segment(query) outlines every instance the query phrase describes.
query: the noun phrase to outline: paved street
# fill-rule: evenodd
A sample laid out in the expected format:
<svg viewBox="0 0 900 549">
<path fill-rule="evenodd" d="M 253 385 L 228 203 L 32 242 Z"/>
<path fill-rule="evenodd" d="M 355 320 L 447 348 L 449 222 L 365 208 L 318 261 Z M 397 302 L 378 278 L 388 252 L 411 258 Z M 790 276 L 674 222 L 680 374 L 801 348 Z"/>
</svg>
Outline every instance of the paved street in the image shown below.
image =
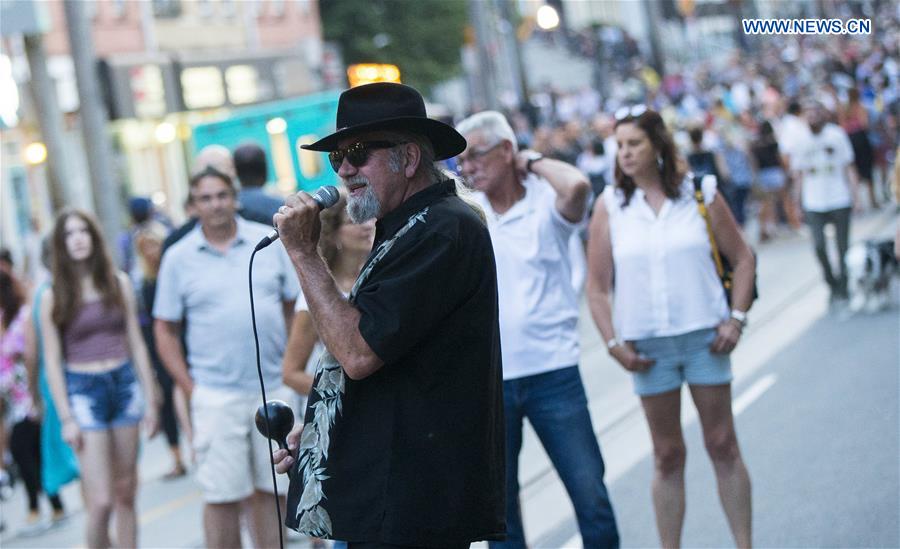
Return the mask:
<svg viewBox="0 0 900 549">
<path fill-rule="evenodd" d="M 739 440 L 754 484 L 754 542 L 761 547 L 900 547 L 900 481 L 898 477 L 900 322 L 896 308 L 872 316 L 827 311 L 827 292 L 807 239 L 797 236 L 758 247 L 760 297 L 750 314 L 751 324 L 733 356 L 735 370 L 734 405 Z M 625 547 L 658 547 L 650 494 L 652 463 L 649 433 L 628 375 L 607 356 L 591 323 L 582 323 L 585 346 L 582 371 L 607 468 L 607 479 Z M 688 448 L 686 521 L 683 542 L 686 547 L 718 547 L 734 545 L 716 494 L 714 475 L 704 449 L 697 418 L 687 391 L 683 391 L 683 421 Z M 534 436 L 521 462 L 525 471 L 524 512 L 530 540 L 534 547 L 572 547 L 580 543 L 571 505 Z M 888 216 L 871 216 L 855 220 L 853 239 L 889 234 L 893 227 Z"/>
<path fill-rule="evenodd" d="M 900 318 L 897 307 L 879 313 L 854 315 L 827 309 L 827 294 L 807 238 L 795 235 L 758 247 L 760 298 L 750 313 L 750 325 L 733 358 L 735 367 L 734 404 L 739 439 L 753 482 L 755 544 L 761 547 L 900 547 L 900 481 L 898 477 L 900 382 Z M 585 310 L 582 325 L 583 355 L 581 369 L 607 467 L 607 477 L 625 548 L 658 546 L 650 498 L 651 452 L 647 428 L 627 374 L 609 359 Z M 140 528 L 142 547 L 198 547 L 202 545 L 200 495 L 190 477 L 170 483 L 159 479 L 170 465 L 161 437 L 146 444 L 141 455 Z M 527 431 L 521 461 L 523 511 L 528 537 L 533 547 L 576 547 L 581 545 L 569 500 L 532 431 Z M 718 547 L 734 545 L 717 499 L 713 470 L 705 453 L 695 413 L 685 390 L 683 417 L 688 449 L 686 522 L 683 542 L 686 547 Z M 25 499 L 20 487 L 1 507 L 7 528 L 0 538 L 0 546 L 13 548 L 77 547 L 83 544 L 83 519 L 77 486 L 69 486 L 63 496 L 73 515 L 66 524 L 32 538 L 16 536 L 23 522 Z M 891 234 L 896 216 L 885 212 L 855 218 L 852 240 Z M 292 541 L 291 547 L 306 547 L 306 542 Z"/>
</svg>

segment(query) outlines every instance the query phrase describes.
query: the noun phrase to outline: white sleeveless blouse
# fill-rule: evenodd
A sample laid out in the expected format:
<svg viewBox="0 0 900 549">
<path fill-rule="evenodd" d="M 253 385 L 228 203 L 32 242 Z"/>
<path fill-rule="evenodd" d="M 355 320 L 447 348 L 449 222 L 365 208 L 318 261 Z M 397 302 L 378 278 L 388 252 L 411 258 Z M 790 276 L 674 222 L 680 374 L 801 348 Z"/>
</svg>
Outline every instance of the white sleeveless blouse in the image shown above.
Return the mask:
<svg viewBox="0 0 900 549">
<path fill-rule="evenodd" d="M 674 200 L 667 198 L 657 216 L 649 205 L 641 189 L 636 189 L 628 206 L 622 207 L 624 195 L 617 187 L 608 186 L 601 195 L 609 215 L 609 228 L 614 262 L 613 319 L 617 336 L 624 341 L 676 335 L 715 326 L 728 317 L 729 311 L 724 292 L 715 269 L 705 223 L 699 212 L 693 194 L 693 184 L 690 177 L 686 177 L 682 184 L 680 197 Z M 715 176 L 705 176 L 701 182 L 706 205 L 710 204 L 717 193 Z"/>
</svg>

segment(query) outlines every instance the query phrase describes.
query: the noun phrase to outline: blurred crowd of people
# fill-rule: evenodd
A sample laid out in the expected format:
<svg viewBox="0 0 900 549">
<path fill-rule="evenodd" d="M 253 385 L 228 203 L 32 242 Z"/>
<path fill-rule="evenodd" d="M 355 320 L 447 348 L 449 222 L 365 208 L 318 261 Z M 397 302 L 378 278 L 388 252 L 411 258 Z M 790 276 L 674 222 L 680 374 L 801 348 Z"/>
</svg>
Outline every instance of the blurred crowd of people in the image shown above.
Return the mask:
<svg viewBox="0 0 900 549">
<path fill-rule="evenodd" d="M 795 230 L 801 226 L 800 196 L 789 165 L 792 148 L 806 131 L 803 108 L 819 102 L 825 109 L 827 120 L 839 126 L 850 139 L 860 186 L 853 201 L 860 207 L 877 208 L 894 200 L 890 168 L 894 163 L 900 125 L 900 18 L 894 5 L 882 4 L 869 36 L 771 36 L 757 42 L 754 51 L 735 51 L 712 61 L 670 63 L 665 74 L 658 74 L 647 62 L 635 57 L 627 72 L 612 72 L 606 97 L 591 87 L 574 92 L 556 92 L 549 86 L 531 95 L 530 109 L 507 112 L 521 145 L 576 165 L 590 176 L 597 196 L 604 185 L 612 182 L 616 146 L 612 131 L 615 111 L 625 105 L 644 104 L 660 113 L 695 172 L 716 175 L 740 224 L 755 217 L 759 240 L 771 239 L 779 222 Z M 532 129 L 528 114 L 538 123 Z"/>
<path fill-rule="evenodd" d="M 268 523 L 269 501 L 246 492 L 245 486 L 270 489 L 266 441 L 255 432 L 254 415 L 259 394 L 256 375 L 247 367 L 254 362 L 247 324 L 233 320 L 251 316 L 246 295 L 245 251 L 264 235 L 283 199 L 262 190 L 268 176 L 265 151 L 253 143 L 231 151 L 217 144 L 198 152 L 194 161 L 190 192 L 185 206 L 189 221 L 177 228 L 144 197 L 129 199 L 130 227 L 108 243 L 90 212 L 68 208 L 57 215 L 51 234 L 43 239 L 43 264 L 38 273 L 26 277 L 3 249 L 0 288 L 2 335 L 0 462 L 0 485 L 5 500 L 15 479 L 24 482 L 28 499 L 27 524 L 17 534 L 31 536 L 62 522 L 67 516 L 58 490 L 79 477 L 84 487 L 88 546 L 137 545 L 134 503 L 137 486 L 138 425 L 144 423 L 150 437 L 163 430 L 171 457 L 171 468 L 162 478 L 169 481 L 184 476 L 193 462 L 207 465 L 197 473 L 213 504 L 207 538 L 212 544 L 240 528 L 241 501 L 248 498 L 254 541 L 268 547 L 278 540 Z M 265 335 L 263 356 L 269 396 L 284 399 L 299 411 L 312 385 L 311 369 L 321 347 L 296 279 L 282 249 L 275 266 L 264 260 L 259 269 L 263 305 L 256 310 Z M 324 213 L 321 251 L 343 291 L 349 291 L 374 239 L 374 223 L 352 224 L 342 206 Z M 54 510 L 50 518 L 40 516 L 39 493 L 46 492 Z M 239 439 L 256 442 L 242 459 L 236 445 Z M 228 390 L 239 388 L 246 407 L 227 399 Z M 237 214 L 240 234 L 227 231 Z M 234 328 L 233 338 L 222 336 L 227 327 Z M 203 287 L 210 289 L 206 299 L 196 292 Z M 218 284 L 210 284 L 213 274 L 223 275 Z M 114 245 L 119 262 L 112 262 Z"/>
<path fill-rule="evenodd" d="M 754 227 L 760 243 L 807 224 L 833 299 L 846 298 L 846 267 L 828 263 L 824 226 L 834 224 L 841 258 L 847 249 L 851 211 L 892 205 L 900 192 L 895 166 L 900 122 L 900 30 L 896 11 L 885 9 L 872 36 L 772 37 L 754 53 L 736 52 L 725 60 L 680 65 L 661 75 L 641 63 L 609 84 L 608 98 L 589 88 L 576 93 L 543 93 L 533 96 L 535 127 L 524 112 L 506 112 L 512 134 L 467 125 L 461 132 L 485 141 L 450 164 L 469 179 L 496 154 L 507 154 L 523 173 L 537 174 L 535 181 L 520 188 L 513 172 L 499 177 L 511 197 L 534 185 L 549 205 L 563 190 L 552 174 L 573 174 L 562 163 L 531 169 L 541 158 L 520 154 L 527 149 L 576 167 L 587 176 L 596 205 L 590 233 L 582 198 L 570 196 L 568 222 L 553 245 L 563 278 L 574 281 L 571 293 L 546 305 L 556 311 L 564 300 L 575 318 L 585 276 L 591 311 L 614 358 L 635 375 L 635 390 L 643 399 L 657 454 L 656 501 L 662 542 L 677 544 L 684 511 L 684 443 L 677 428 L 675 384 L 656 363 L 673 363 L 672 346 L 690 347 L 692 389 L 720 485 L 731 486 L 734 498 L 722 500 L 738 545 L 750 545 L 750 481 L 740 457 L 730 413 L 730 352 L 741 336 L 755 262 L 738 227 Z M 184 476 L 199 452 L 203 465 L 196 471 L 207 503 L 207 540 L 233 540 L 241 513 L 249 512 L 254 540 L 264 547 L 274 544 L 266 495 L 271 492 L 267 451 L 252 425 L 258 393 L 246 295 L 248 254 L 283 201 L 262 191 L 267 180 L 265 151 L 254 144 L 231 151 L 215 145 L 197 153 L 186 207 L 190 221 L 176 228 L 143 197 L 130 200 L 131 228 L 113 242 L 106 242 L 90 212 L 63 210 L 44 246 L 45 275 L 24 277 L 7 254 L 0 258 L 0 359 L 0 488 L 9 484 L 8 467 L 14 466 L 27 489 L 29 526 L 34 533 L 66 517 L 59 488 L 79 476 L 84 486 L 88 546 L 108 546 L 110 523 L 119 544 L 134 546 L 138 540 L 134 506 L 137 484 L 138 424 L 164 431 L 172 462 L 167 480 Z M 710 209 L 724 256 L 733 260 L 739 289 L 735 304 L 717 288 L 719 275 L 707 264 L 688 301 L 714 305 L 680 313 L 676 328 L 651 329 L 665 315 L 641 298 L 647 287 L 617 288 L 633 302 L 611 298 L 612 280 L 638 281 L 648 266 L 618 253 L 629 246 L 648 244 L 652 236 L 614 231 L 644 222 L 629 202 L 637 189 L 659 217 L 666 197 L 695 196 L 687 173 L 694 174 L 698 202 Z M 322 346 L 284 249 L 267 257 L 254 273 L 268 394 L 286 399 L 299 411 L 312 385 L 312 363 Z M 343 294 L 348 294 L 372 245 L 375 223 L 353 224 L 348 217 L 342 204 L 323 213 L 320 251 Z M 583 533 L 617 540 L 598 447 L 587 441 L 582 452 L 595 463 L 598 485 L 581 493 L 569 487 Z M 520 433 L 522 417 L 536 418 L 525 401 L 513 403 L 531 377 L 547 375 L 546 364 L 517 374 L 504 365 L 509 430 Z M 553 374 L 569 376 L 583 430 L 592 432 L 577 368 L 577 343 L 572 329 L 567 369 Z M 711 238 L 692 198 L 667 214 L 690 216 L 693 237 Z M 492 228 L 510 206 L 477 185 Z M 509 517 L 518 517 L 516 468 L 507 471 Z M 48 495 L 53 510 L 49 522 L 40 516 L 38 494 Z M 258 440 L 238 460 L 235 440 Z M 561 476 L 574 475 L 580 464 L 556 463 Z M 659 136 L 647 153 L 639 149 L 650 134 Z M 583 514 L 584 506 L 597 504 L 602 516 Z M 512 521 L 517 539 L 525 540 L 521 521 Z M 521 320 L 540 311 L 508 312 Z M 541 434 L 547 450 L 559 442 Z M 118 248 L 119 265 L 111 260 L 110 247 Z M 517 438 L 507 459 L 518 459 Z M 728 225 L 726 206 L 738 225 Z"/>
</svg>

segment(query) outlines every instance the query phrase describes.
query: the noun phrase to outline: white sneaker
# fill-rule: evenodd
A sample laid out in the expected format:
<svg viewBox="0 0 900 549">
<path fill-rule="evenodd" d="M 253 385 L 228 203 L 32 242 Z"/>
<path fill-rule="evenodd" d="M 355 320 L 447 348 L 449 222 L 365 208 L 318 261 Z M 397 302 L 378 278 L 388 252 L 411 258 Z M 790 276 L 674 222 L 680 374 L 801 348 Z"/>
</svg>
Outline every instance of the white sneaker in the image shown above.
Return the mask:
<svg viewBox="0 0 900 549">
<path fill-rule="evenodd" d="M 50 528 L 50 524 L 42 520 L 39 514 L 35 513 L 29 513 L 29 516 L 25 525 L 18 530 L 17 534 L 21 537 L 31 537 L 39 535 L 46 531 Z"/>
</svg>

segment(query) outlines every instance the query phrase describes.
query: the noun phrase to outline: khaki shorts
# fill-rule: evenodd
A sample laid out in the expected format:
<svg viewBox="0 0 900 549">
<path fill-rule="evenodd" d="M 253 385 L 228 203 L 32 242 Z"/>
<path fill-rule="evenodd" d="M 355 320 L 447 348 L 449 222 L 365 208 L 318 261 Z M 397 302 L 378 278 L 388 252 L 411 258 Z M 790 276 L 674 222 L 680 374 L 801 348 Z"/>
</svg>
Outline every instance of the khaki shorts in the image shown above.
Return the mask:
<svg viewBox="0 0 900 549">
<path fill-rule="evenodd" d="M 259 434 L 255 426 L 255 413 L 262 402 L 260 393 L 241 392 L 196 386 L 191 397 L 191 413 L 194 432 L 193 443 L 197 462 L 196 477 L 207 503 L 225 503 L 239 501 L 249 497 L 256 490 L 273 493 L 268 439 Z M 292 391 L 284 386 L 267 391 L 267 398 L 291 402 Z M 279 495 L 286 495 L 288 484 L 288 475 L 276 474 Z M 272 447 L 277 450 L 277 446 L 273 441 Z"/>
</svg>

